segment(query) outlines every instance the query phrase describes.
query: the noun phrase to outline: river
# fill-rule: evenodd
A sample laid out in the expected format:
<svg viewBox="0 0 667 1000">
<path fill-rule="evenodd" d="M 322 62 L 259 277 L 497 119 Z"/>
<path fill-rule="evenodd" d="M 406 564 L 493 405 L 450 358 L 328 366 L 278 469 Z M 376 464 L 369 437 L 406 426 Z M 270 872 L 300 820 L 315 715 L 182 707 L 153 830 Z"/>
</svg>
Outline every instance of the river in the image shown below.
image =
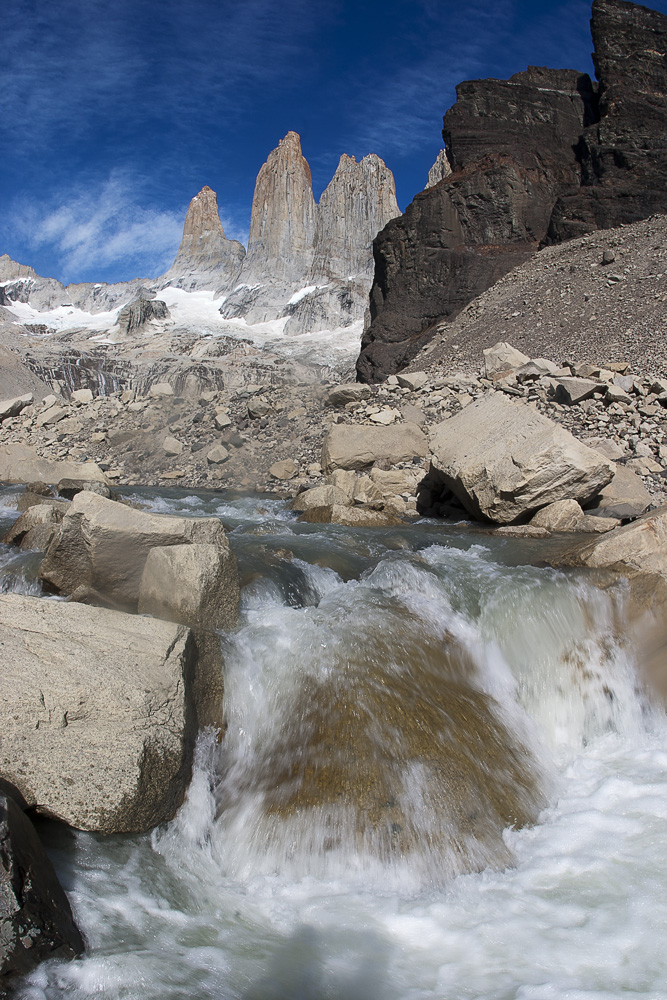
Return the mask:
<svg viewBox="0 0 667 1000">
<path fill-rule="evenodd" d="M 17 992 L 21 1000 L 240 998 L 244 1000 L 614 1000 L 628 997 L 667 998 L 667 850 L 667 730 L 664 715 L 642 691 L 620 624 L 624 596 L 600 593 L 582 574 L 535 566 L 536 544 L 426 522 L 384 531 L 297 524 L 281 502 L 269 498 L 125 489 L 155 512 L 219 515 L 239 560 L 243 589 L 240 627 L 222 638 L 225 657 L 225 737 L 202 733 L 188 798 L 174 821 L 148 835 L 103 838 L 44 822 L 39 827 L 88 943 L 86 956 L 70 963 L 44 962 Z M 36 594 L 35 557 L 1 549 L 1 588 Z"/>
</svg>

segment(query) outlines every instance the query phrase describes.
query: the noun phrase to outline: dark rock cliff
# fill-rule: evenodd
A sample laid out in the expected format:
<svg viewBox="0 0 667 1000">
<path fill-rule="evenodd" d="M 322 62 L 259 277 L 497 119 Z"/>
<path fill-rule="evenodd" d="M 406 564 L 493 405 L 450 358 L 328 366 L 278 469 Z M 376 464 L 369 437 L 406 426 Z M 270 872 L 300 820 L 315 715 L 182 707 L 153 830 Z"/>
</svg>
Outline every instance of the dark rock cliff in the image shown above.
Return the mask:
<svg viewBox="0 0 667 1000">
<path fill-rule="evenodd" d="M 665 129 L 667 17 L 623 0 L 594 0 L 592 30 L 599 87 L 578 71 L 533 67 L 506 80 L 467 81 L 457 88 L 457 103 L 445 114 L 443 134 L 452 173 L 441 182 L 417 195 L 403 216 L 390 222 L 374 241 L 375 276 L 370 299 L 370 323 L 365 332 L 356 371 L 361 381 L 379 381 L 409 362 L 433 334 L 436 321 L 453 317 L 471 300 L 547 242 L 555 242 L 667 210 L 667 134 Z"/>
</svg>

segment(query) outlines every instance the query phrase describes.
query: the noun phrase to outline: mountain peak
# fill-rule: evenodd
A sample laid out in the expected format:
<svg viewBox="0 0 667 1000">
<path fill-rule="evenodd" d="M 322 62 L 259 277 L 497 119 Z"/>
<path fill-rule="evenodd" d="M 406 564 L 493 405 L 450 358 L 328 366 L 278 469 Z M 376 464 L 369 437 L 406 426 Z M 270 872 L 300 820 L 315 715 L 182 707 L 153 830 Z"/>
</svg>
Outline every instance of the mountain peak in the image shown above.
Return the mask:
<svg viewBox="0 0 667 1000">
<path fill-rule="evenodd" d="M 185 218 L 182 241 L 173 264 L 164 277 L 168 283 L 185 289 L 206 288 L 218 289 L 231 286 L 237 275 L 245 256 L 245 250 L 241 244 L 226 238 L 219 214 L 216 193 L 206 184 L 191 201 Z"/>
</svg>

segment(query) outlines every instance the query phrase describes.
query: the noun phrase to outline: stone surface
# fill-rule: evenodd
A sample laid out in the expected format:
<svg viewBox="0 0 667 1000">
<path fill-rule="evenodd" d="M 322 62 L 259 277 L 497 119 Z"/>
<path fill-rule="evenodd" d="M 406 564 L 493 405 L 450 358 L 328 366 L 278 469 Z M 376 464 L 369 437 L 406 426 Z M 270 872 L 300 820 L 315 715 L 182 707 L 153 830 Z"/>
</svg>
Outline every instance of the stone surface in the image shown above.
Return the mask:
<svg viewBox="0 0 667 1000">
<path fill-rule="evenodd" d="M 238 242 L 226 238 L 219 214 L 216 193 L 205 185 L 190 203 L 185 220 L 182 240 L 173 264 L 160 281 L 161 286 L 167 284 L 187 290 L 208 289 L 224 291 L 232 287 L 236 281 L 245 257 L 245 248 Z"/>
<path fill-rule="evenodd" d="M 83 952 L 84 942 L 76 926 L 68 899 L 33 826 L 23 810 L 25 803 L 19 793 L 4 782 L 0 783 L 0 825 L 0 990 L 5 996 L 4 987 L 11 985 L 14 975 L 26 974 L 42 961 L 51 958 L 71 958 Z"/>
<path fill-rule="evenodd" d="M 595 392 L 605 388 L 605 386 L 598 381 L 584 378 L 564 378 L 558 378 L 556 386 L 556 400 L 570 406 L 576 404 L 592 397 Z"/>
<path fill-rule="evenodd" d="M 44 815 L 58 818 L 76 828 L 103 832 L 142 832 L 172 817 L 181 802 L 189 779 L 197 719 L 189 690 L 196 653 L 188 630 L 165 622 L 72 603 L 68 604 L 10 594 L 0 596 L 0 626 L 5 660 L 0 682 L 5 713 L 0 760 L 0 774 L 18 788 L 28 805 Z"/>
<path fill-rule="evenodd" d="M 128 338 L 142 331 L 151 322 L 155 320 L 164 320 L 169 318 L 170 314 L 165 302 L 154 298 L 150 298 L 140 295 L 125 306 L 119 311 L 118 321 L 120 336 Z"/>
<path fill-rule="evenodd" d="M 310 523 L 329 523 L 352 527 L 387 527 L 396 526 L 402 523 L 401 519 L 390 513 L 383 511 L 376 511 L 363 508 L 335 504 L 309 508 L 299 516 L 298 521 Z"/>
<path fill-rule="evenodd" d="M 32 403 L 34 399 L 33 393 L 27 393 L 27 394 L 0 402 L 0 421 L 7 419 L 7 418 L 17 416 L 24 408 Z"/>
<path fill-rule="evenodd" d="M 343 489 L 336 485 L 325 485 L 312 488 L 301 492 L 290 502 L 290 509 L 301 512 L 326 507 L 347 505 L 352 503 L 353 483 L 349 490 Z"/>
<path fill-rule="evenodd" d="M 574 500 L 567 499 L 554 502 L 541 509 L 531 518 L 530 525 L 538 527 L 545 528 L 550 531 L 575 531 L 580 529 L 585 516 L 579 504 Z"/>
<path fill-rule="evenodd" d="M 236 562 L 229 549 L 222 550 L 218 545 L 197 543 L 152 548 L 148 551 L 140 583 L 137 609 L 140 614 L 149 614 L 164 620 L 190 626 L 194 628 L 225 629 L 233 628 L 238 622 L 239 592 Z"/>
<path fill-rule="evenodd" d="M 530 360 L 527 355 L 513 347 L 510 343 L 500 342 L 491 347 L 483 351 L 484 361 L 484 369 L 487 377 L 496 373 L 518 369 L 527 364 Z"/>
<path fill-rule="evenodd" d="M 374 241 L 375 273 L 370 302 L 371 322 L 364 333 L 357 371 L 362 381 L 379 381 L 407 363 L 430 338 L 435 321 L 456 315 L 469 301 L 534 252 L 547 231 L 555 198 L 563 191 L 577 190 L 579 175 L 574 146 L 593 112 L 594 93 L 590 78 L 578 72 L 531 67 L 507 80 L 469 81 L 457 86 L 457 102 L 445 115 L 443 135 L 452 172 L 446 179 L 418 194 L 401 217 L 390 222 Z"/>
<path fill-rule="evenodd" d="M 81 479 L 101 482 L 105 482 L 105 475 L 94 462 L 80 463 L 67 460 L 57 460 L 41 458 L 33 448 L 20 444 L 0 445 L 0 481 L 22 483 L 38 481 L 49 483 L 58 483 L 62 478 Z"/>
<path fill-rule="evenodd" d="M 350 383 L 336 386 L 328 392 L 326 399 L 328 404 L 334 406 L 344 406 L 349 403 L 356 403 L 370 398 L 372 394 L 370 387 L 359 383 Z"/>
<path fill-rule="evenodd" d="M 2 539 L 3 543 L 19 545 L 22 550 L 45 550 L 57 531 L 57 527 L 61 522 L 69 506 L 65 501 L 46 501 L 33 505 L 23 512 L 6 533 Z"/>
<path fill-rule="evenodd" d="M 651 502 L 651 495 L 644 485 L 640 477 L 631 470 L 621 465 L 615 465 L 613 478 L 599 493 L 592 501 L 592 505 L 596 508 L 596 512 L 603 516 L 627 518 L 639 516 L 647 510 Z"/>
<path fill-rule="evenodd" d="M 405 423 L 384 427 L 376 427 L 340 424 L 333 425 L 325 436 L 322 448 L 321 466 L 326 474 L 338 469 L 362 469 L 381 461 L 393 464 L 410 461 L 414 458 L 424 458 L 429 452 L 428 441 L 421 429 L 414 424 Z"/>
<path fill-rule="evenodd" d="M 238 585 L 236 565 L 223 528 L 218 518 L 185 518 L 145 513 L 88 492 L 82 492 L 75 496 L 57 534 L 47 551 L 39 571 L 41 580 L 55 591 L 95 603 L 107 603 L 124 610 L 136 611 L 140 600 L 143 574 L 150 551 L 155 548 L 189 545 L 212 545 L 217 549 L 222 571 L 226 576 L 230 600 L 238 608 Z M 166 575 L 162 580 L 166 600 L 173 581 Z"/>
<path fill-rule="evenodd" d="M 533 408 L 495 393 L 477 401 L 436 427 L 431 435 L 432 475 L 450 489 L 472 515 L 506 525 L 524 519 L 546 504 L 565 499 L 589 500 L 612 479 L 613 471 L 611 463 L 579 442 L 569 433 Z"/>
<path fill-rule="evenodd" d="M 439 152 L 433 165 L 429 170 L 428 179 L 424 189 L 432 188 L 431 187 L 450 176 L 452 172 L 450 164 L 445 149 L 441 149 Z"/>
<path fill-rule="evenodd" d="M 629 574 L 654 574 L 667 577 L 667 507 L 663 507 L 646 514 L 629 524 L 618 527 L 591 542 L 576 547 L 568 552 L 563 561 L 568 565 L 578 565 L 593 568 L 613 568 Z"/>
<path fill-rule="evenodd" d="M 295 462 L 290 459 L 274 462 L 269 468 L 269 474 L 272 478 L 283 481 L 292 479 L 296 475 L 298 468 Z"/>
</svg>

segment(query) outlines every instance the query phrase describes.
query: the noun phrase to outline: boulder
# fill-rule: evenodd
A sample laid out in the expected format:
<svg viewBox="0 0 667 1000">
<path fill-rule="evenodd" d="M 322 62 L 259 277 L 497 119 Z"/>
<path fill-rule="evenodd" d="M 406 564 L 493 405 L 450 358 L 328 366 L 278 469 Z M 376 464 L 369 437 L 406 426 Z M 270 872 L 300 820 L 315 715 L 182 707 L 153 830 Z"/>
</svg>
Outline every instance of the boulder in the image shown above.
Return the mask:
<svg viewBox="0 0 667 1000">
<path fill-rule="evenodd" d="M 376 426 L 341 424 L 334 424 L 326 435 L 323 443 L 321 464 L 325 473 L 330 473 L 337 469 L 364 469 L 379 461 L 396 464 L 427 456 L 429 451 L 427 438 L 420 428 L 410 422 L 388 426 Z"/>
<path fill-rule="evenodd" d="M 301 514 L 298 521 L 309 523 L 329 523 L 352 527 L 387 527 L 399 525 L 403 523 L 398 517 L 384 511 L 377 511 L 359 507 L 352 507 L 335 504 L 310 508 Z"/>
<path fill-rule="evenodd" d="M 197 732 L 197 709 L 190 692 L 197 651 L 189 630 L 169 623 L 98 608 L 9 594 L 0 596 L 0 634 L 3 647 L 3 669 L 0 681 L 5 717 L 0 755 L 0 775 L 17 787 L 30 808 L 80 829 L 104 832 L 142 832 L 172 817 L 181 803 L 189 780 L 193 748 Z"/>
<path fill-rule="evenodd" d="M 429 381 L 429 375 L 424 371 L 419 372 L 396 374 L 398 385 L 411 391 L 416 391 L 426 386 Z"/>
<path fill-rule="evenodd" d="M 38 550 L 45 551 L 57 531 L 58 527 L 69 507 L 66 501 L 45 501 L 33 505 L 23 512 L 6 533 L 2 539 L 5 544 L 19 545 L 22 550 Z"/>
<path fill-rule="evenodd" d="M 290 509 L 294 511 L 306 511 L 311 509 L 334 505 L 344 506 L 352 504 L 353 485 L 350 491 L 344 490 L 335 485 L 324 485 L 302 491 L 290 503 Z"/>
<path fill-rule="evenodd" d="M 174 395 L 174 391 L 172 387 L 169 383 L 163 382 L 165 383 L 156 383 L 150 386 L 149 395 L 153 397 L 161 397 L 172 396 Z"/>
<path fill-rule="evenodd" d="M 28 393 L 21 396 L 5 400 L 0 402 L 0 421 L 16 416 L 27 406 L 33 403 L 34 397 L 32 393 Z"/>
<path fill-rule="evenodd" d="M 80 479 L 64 478 L 58 482 L 56 489 L 58 496 L 70 501 L 78 493 L 84 491 L 89 491 L 107 498 L 111 498 L 111 492 L 109 488 L 105 483 Z"/>
<path fill-rule="evenodd" d="M 470 513 L 477 517 L 503 524 L 512 524 L 526 519 L 543 506 L 564 499 L 574 499 L 584 503 L 599 492 L 612 478 L 614 470 L 611 463 L 575 439 L 571 434 L 527 404 L 509 399 L 498 392 L 480 399 L 434 428 L 430 442 L 433 455 L 431 473 L 434 482 L 451 490 Z"/>
<path fill-rule="evenodd" d="M 370 387 L 360 383 L 350 383 L 336 386 L 330 390 L 326 397 L 326 401 L 329 405 L 338 407 L 347 405 L 349 403 L 356 403 L 370 398 L 372 394 Z"/>
<path fill-rule="evenodd" d="M 592 501 L 595 514 L 604 517 L 614 517 L 622 519 L 635 518 L 646 512 L 652 501 L 652 497 L 637 474 L 627 467 L 616 464 L 613 478 Z M 587 513 L 592 513 L 590 508 Z"/>
<path fill-rule="evenodd" d="M 182 454 L 183 450 L 183 444 L 173 436 L 167 435 L 163 442 L 163 449 L 166 455 L 176 457 Z"/>
<path fill-rule="evenodd" d="M 498 342 L 493 346 L 483 351 L 485 373 L 488 377 L 494 374 L 519 368 L 525 365 L 530 361 L 529 357 L 506 342 Z"/>
<path fill-rule="evenodd" d="M 383 497 L 399 495 L 406 493 L 414 495 L 417 483 L 423 476 L 423 472 L 413 473 L 397 470 L 382 470 L 373 468 L 370 473 L 370 477 L 380 491 Z"/>
<path fill-rule="evenodd" d="M 296 475 L 298 468 L 295 462 L 290 459 L 274 462 L 269 468 L 269 475 L 273 478 L 283 481 L 291 479 Z"/>
<path fill-rule="evenodd" d="M 102 482 L 106 482 L 105 474 L 94 462 L 78 463 L 71 461 L 44 459 L 40 457 L 34 449 L 23 444 L 15 443 L 0 446 L 0 481 L 6 482 L 29 483 L 37 480 L 47 483 L 56 483 L 65 478 Z"/>
<path fill-rule="evenodd" d="M 568 405 L 572 405 L 583 401 L 593 396 L 596 391 L 602 390 L 606 389 L 606 384 L 599 381 L 590 379 L 573 377 L 569 378 L 565 377 L 557 379 L 555 394 L 556 401 Z"/>
<path fill-rule="evenodd" d="M 212 544 L 183 544 L 151 548 L 148 552 L 139 588 L 138 611 L 168 621 L 195 627 L 214 629 L 229 629 L 236 625 L 238 618 L 239 594 L 235 565 L 229 566 L 234 557 L 222 558 L 219 546 Z"/>
<path fill-rule="evenodd" d="M 545 528 L 549 531 L 578 531 L 585 516 L 580 506 L 575 500 L 565 499 L 549 504 L 537 512 L 530 521 L 531 526 Z"/>
<path fill-rule="evenodd" d="M 94 398 L 92 390 L 89 388 L 83 388 L 72 391 L 71 398 L 75 403 L 84 404 L 92 403 Z"/>
<path fill-rule="evenodd" d="M 222 445 L 218 444 L 209 449 L 206 456 L 206 459 L 209 464 L 222 464 L 229 458 L 229 451 Z"/>
<path fill-rule="evenodd" d="M 591 542 L 587 542 L 569 551 L 562 560 L 567 565 L 586 566 L 592 568 L 612 568 L 627 575 L 646 574 L 657 575 L 667 578 L 667 507 L 662 507 L 623 526 L 617 527 Z"/>
<path fill-rule="evenodd" d="M 143 576 L 149 553 L 152 549 L 171 546 L 195 545 L 212 546 L 217 550 L 221 577 L 225 582 L 225 606 L 237 608 L 234 614 L 225 612 L 228 626 L 235 623 L 238 606 L 238 583 L 236 563 L 220 521 L 216 518 L 185 518 L 146 513 L 89 492 L 81 492 L 74 497 L 57 534 L 49 546 L 39 572 L 40 577 L 47 586 L 58 592 L 95 603 L 109 604 L 123 610 L 136 611 L 140 600 Z M 167 605 L 166 592 L 178 584 L 166 575 L 162 581 Z M 152 602 L 156 600 L 151 583 Z"/>
<path fill-rule="evenodd" d="M 84 951 L 84 942 L 76 926 L 68 899 L 32 824 L 24 812 L 25 803 L 19 793 L 5 782 L 0 782 L 0 990 L 4 996 L 3 986 L 9 984 L 12 976 L 26 974 L 42 961 L 49 958 L 71 958 Z"/>
</svg>

